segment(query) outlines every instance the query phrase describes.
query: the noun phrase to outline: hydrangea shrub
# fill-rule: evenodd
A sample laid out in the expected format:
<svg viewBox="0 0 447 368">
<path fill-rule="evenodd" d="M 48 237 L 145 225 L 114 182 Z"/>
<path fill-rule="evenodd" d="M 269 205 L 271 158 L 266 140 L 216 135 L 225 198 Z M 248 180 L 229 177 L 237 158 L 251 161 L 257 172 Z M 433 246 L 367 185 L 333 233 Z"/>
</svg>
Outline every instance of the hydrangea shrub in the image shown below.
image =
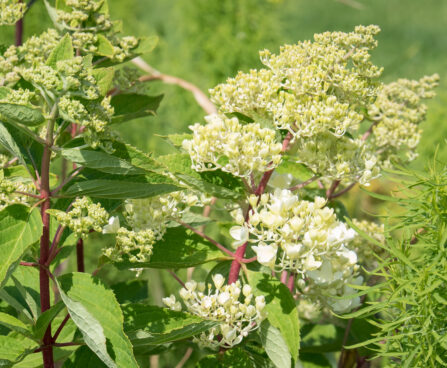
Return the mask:
<svg viewBox="0 0 447 368">
<path fill-rule="evenodd" d="M 339 366 L 347 367 L 349 351 L 344 350 L 351 329 L 363 329 L 353 318 L 347 323 L 338 317 L 363 307 L 368 288 L 378 282 L 370 274 L 388 254 L 377 245 L 385 242 L 383 224 L 350 218 L 339 198 L 357 184 L 366 186 L 396 164 L 414 159 L 426 110 L 425 100 L 434 96 L 438 75 L 424 77 L 417 81 L 401 79 L 386 85 L 379 80 L 383 69 L 373 64 L 370 53 L 377 45 L 378 26 L 358 26 L 351 32 L 329 32 L 315 35 L 313 40 L 283 46 L 276 55 L 267 50 L 259 52 L 263 68 L 240 73 L 209 91 L 217 112 L 190 126 L 190 133 L 168 136 L 176 151 L 163 157 L 141 151 L 122 141 L 113 126 L 140 117 L 154 115 L 162 97 L 148 95 L 136 70 L 124 64 L 155 47 L 155 38 L 142 39 L 121 35 L 120 24 L 110 18 L 106 0 L 44 0 L 55 27 L 1 51 L 0 59 L 0 143 L 1 147 L 0 196 L 0 360 L 7 366 L 79 367 L 88 362 L 96 367 L 146 367 L 149 357 L 188 341 L 195 353 L 197 366 L 291 367 L 325 363 L 330 355 L 339 358 Z M 92 232 L 102 234 L 107 245 L 98 256 L 98 269 L 106 264 L 135 271 L 137 278 L 147 267 L 167 270 L 182 285 L 177 294 L 163 297 L 164 308 L 143 302 L 126 302 L 126 289 L 108 288 L 95 274 L 84 273 L 83 242 Z M 1 24 L 14 24 L 25 15 L 26 6 L 20 1 L 1 1 Z M 198 267 L 209 276 L 200 280 L 181 280 L 173 270 Z M 68 257 L 77 257 L 78 272 L 64 273 L 57 266 Z M 364 362 L 365 352 L 356 352 L 355 365 Z M 360 237 L 358 232 L 369 235 L 370 242 Z M 327 338 L 332 346 L 319 346 Z"/>
</svg>

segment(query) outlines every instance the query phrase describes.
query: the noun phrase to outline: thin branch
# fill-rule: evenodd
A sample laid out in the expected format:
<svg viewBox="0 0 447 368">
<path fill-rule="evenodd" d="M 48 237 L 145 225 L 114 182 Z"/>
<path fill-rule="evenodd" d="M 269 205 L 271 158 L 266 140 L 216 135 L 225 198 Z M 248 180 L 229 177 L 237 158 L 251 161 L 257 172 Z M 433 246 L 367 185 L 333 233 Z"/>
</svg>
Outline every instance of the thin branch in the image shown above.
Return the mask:
<svg viewBox="0 0 447 368">
<path fill-rule="evenodd" d="M 313 176 L 313 177 L 305 181 L 290 188 L 288 189 L 291 191 L 293 191 L 301 189 L 315 181 L 318 180 L 319 177 L 317 176 Z"/>
<path fill-rule="evenodd" d="M 353 183 L 350 184 L 350 185 L 343 189 L 333 194 L 332 194 L 330 199 L 333 199 L 338 197 L 341 196 L 346 193 L 354 187 L 357 183 L 355 182 Z"/>
<path fill-rule="evenodd" d="M 353 321 L 352 317 L 348 322 L 345 330 L 342 344 L 341 351 L 338 363 L 338 368 L 342 368 L 344 367 L 345 355 L 345 351 L 346 351 L 344 347 L 347 343 L 352 325 Z"/>
<path fill-rule="evenodd" d="M 281 283 L 286 284 L 288 275 L 288 271 L 287 270 L 283 270 L 281 274 L 280 281 Z"/>
<path fill-rule="evenodd" d="M 182 287 L 186 288 L 186 287 L 185 283 L 171 270 L 169 269 L 167 270 L 174 278 Z"/>
<path fill-rule="evenodd" d="M 6 163 L 5 164 L 2 168 L 2 169 L 6 169 L 7 168 L 13 164 L 17 161 L 18 161 L 18 157 L 15 157 Z"/>
<path fill-rule="evenodd" d="M 186 362 L 187 362 L 191 355 L 193 351 L 194 350 L 190 347 L 188 347 L 184 355 L 177 365 L 176 364 L 175 368 L 182 368 Z"/>
<path fill-rule="evenodd" d="M 245 263 L 250 263 L 256 261 L 257 261 L 257 256 L 253 256 L 255 257 L 241 259 L 240 262 Z"/>
<path fill-rule="evenodd" d="M 294 288 L 295 282 L 295 274 L 292 272 L 291 272 L 288 279 L 287 286 L 290 291 L 292 294 L 293 295 Z"/>
<path fill-rule="evenodd" d="M 15 194 L 18 194 L 27 196 L 38 199 L 42 199 L 41 196 L 36 194 L 30 193 L 19 191 L 14 191 Z"/>
<path fill-rule="evenodd" d="M 78 175 L 84 168 L 85 167 L 79 167 L 74 171 L 57 187 L 51 191 L 51 193 L 53 196 L 58 193 L 61 189 Z"/>
<path fill-rule="evenodd" d="M 179 224 L 189 229 L 198 235 L 207 240 L 213 244 L 222 251 L 232 257 L 235 257 L 235 254 L 229 250 L 224 246 L 208 236 L 200 231 L 185 223 L 180 220 L 176 220 Z"/>
<path fill-rule="evenodd" d="M 70 314 L 67 314 L 66 316 L 59 326 L 54 335 L 52 338 L 53 343 L 56 342 L 56 341 L 60 334 L 63 328 L 66 324 L 70 318 Z"/>
<path fill-rule="evenodd" d="M 34 262 L 29 262 L 21 261 L 20 264 L 21 266 L 36 267 L 40 267 L 40 265 L 38 263 Z"/>
<path fill-rule="evenodd" d="M 375 123 L 372 123 L 368 130 L 362 135 L 361 140 L 365 141 L 371 134 L 374 126 L 378 123 L 377 122 L 373 122 Z"/>
<path fill-rule="evenodd" d="M 142 59 L 139 57 L 136 58 L 131 61 L 138 67 L 149 74 L 141 77 L 139 79 L 140 82 L 148 82 L 152 81 L 157 80 L 163 81 L 164 83 L 177 85 L 182 88 L 191 92 L 199 105 L 207 114 L 213 114 L 217 112 L 215 105 L 210 101 L 203 91 L 193 84 L 180 78 L 174 76 L 163 74 L 159 72 L 153 68 Z"/>
</svg>

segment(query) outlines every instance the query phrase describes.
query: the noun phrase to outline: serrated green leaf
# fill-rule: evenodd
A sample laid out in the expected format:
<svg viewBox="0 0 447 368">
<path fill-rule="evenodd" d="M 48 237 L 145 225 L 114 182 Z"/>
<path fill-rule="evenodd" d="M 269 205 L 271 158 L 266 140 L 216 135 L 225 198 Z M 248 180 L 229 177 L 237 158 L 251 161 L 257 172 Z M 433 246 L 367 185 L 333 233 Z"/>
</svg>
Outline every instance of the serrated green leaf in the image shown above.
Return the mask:
<svg viewBox="0 0 447 368">
<path fill-rule="evenodd" d="M 123 315 L 119 305 L 112 291 L 105 288 L 99 279 L 85 273 L 72 273 L 61 276 L 57 281 L 62 300 L 67 307 L 73 321 L 81 331 L 87 345 L 109 368 L 128 367 L 130 368 L 138 366 L 133 355 L 132 346 L 123 331 Z"/>
<path fill-rule="evenodd" d="M 145 170 L 135 167 L 128 162 L 113 155 L 100 151 L 95 151 L 87 149 L 82 149 L 74 148 L 72 149 L 64 149 L 60 152 L 62 157 L 77 164 L 107 173 L 121 175 L 132 175 L 143 174 Z"/>
<path fill-rule="evenodd" d="M 61 39 L 54 49 L 52 51 L 47 59 L 46 64 L 54 69 L 55 69 L 58 61 L 62 61 L 72 59 L 74 56 L 74 51 L 71 38 L 69 33 L 66 33 Z"/>
<path fill-rule="evenodd" d="M 297 309 L 292 295 L 285 285 L 275 278 L 270 275 L 264 274 L 260 272 L 248 271 L 248 279 L 249 283 L 253 289 L 255 295 L 264 295 L 266 303 L 267 318 L 272 325 L 280 330 L 283 337 L 294 360 L 297 359 L 300 346 L 300 329 Z"/>
<path fill-rule="evenodd" d="M 168 170 L 174 174 L 177 178 L 189 186 L 211 195 L 221 198 L 228 199 L 239 199 L 245 194 L 244 186 L 240 179 L 233 176 L 231 174 L 216 170 L 212 172 L 206 172 L 198 173 L 191 168 L 192 163 L 188 154 L 172 154 L 170 155 L 162 156 L 158 158 L 158 162 L 166 166 Z"/>
<path fill-rule="evenodd" d="M 150 197 L 177 191 L 183 189 L 171 184 L 167 184 L 171 181 L 165 177 L 167 183 L 159 182 L 162 177 L 153 177 L 145 182 L 139 182 L 128 180 L 112 180 L 100 179 L 77 182 L 71 185 L 62 195 L 73 196 L 85 195 L 98 198 L 119 199 L 142 198 Z M 156 183 L 152 183 L 151 179 L 156 179 Z"/>
<path fill-rule="evenodd" d="M 38 347 L 37 343 L 20 335 L 9 335 L 7 336 L 0 336 L 0 367 L 12 367 L 16 363 L 20 361 L 27 355 L 31 353 Z"/>
<path fill-rule="evenodd" d="M 93 70 L 92 73 L 100 92 L 101 96 L 106 96 L 109 91 L 112 87 L 113 80 L 115 72 L 113 68 L 109 67 L 110 68 L 98 68 Z"/>
<path fill-rule="evenodd" d="M 0 115 L 12 123 L 18 123 L 29 126 L 35 126 L 39 125 L 45 121 L 44 117 L 39 109 L 29 106 L 16 104 L 12 103 L 0 102 Z"/>
<path fill-rule="evenodd" d="M 182 312 L 173 311 L 169 309 L 160 307 L 140 304 L 129 304 L 122 307 L 124 316 L 124 330 L 132 342 L 133 348 L 141 348 L 147 345 L 157 345 L 169 342 L 185 339 L 205 331 L 217 325 L 219 322 L 204 320 L 197 316 Z"/>
<path fill-rule="evenodd" d="M 260 330 L 260 334 L 261 340 L 267 354 L 271 360 L 274 365 L 278 368 L 290 368 L 292 363 L 292 358 L 288 348 L 282 336 L 280 331 L 275 327 L 270 324 L 267 320 L 266 320 L 261 323 Z"/>
<path fill-rule="evenodd" d="M 115 113 L 111 120 L 113 124 L 127 121 L 146 116 L 155 115 L 156 112 L 163 97 L 163 95 L 153 96 L 138 94 L 119 94 L 112 97 L 111 104 L 113 106 Z"/>
<path fill-rule="evenodd" d="M 0 287 L 3 286 L 8 277 L 16 267 L 21 258 L 30 245 L 38 241 L 41 235 L 42 229 L 42 224 L 40 215 L 38 209 L 31 210 L 25 206 L 16 204 L 7 207 L 0 211 Z"/>
<path fill-rule="evenodd" d="M 189 230 L 182 227 L 169 228 L 161 240 L 154 244 L 153 251 L 150 262 L 137 264 L 125 261 L 114 264 L 119 268 L 133 268 L 137 267 L 146 268 L 186 268 L 195 266 L 209 262 L 218 260 L 223 258 L 224 254 L 220 251 L 211 243 Z"/>
</svg>

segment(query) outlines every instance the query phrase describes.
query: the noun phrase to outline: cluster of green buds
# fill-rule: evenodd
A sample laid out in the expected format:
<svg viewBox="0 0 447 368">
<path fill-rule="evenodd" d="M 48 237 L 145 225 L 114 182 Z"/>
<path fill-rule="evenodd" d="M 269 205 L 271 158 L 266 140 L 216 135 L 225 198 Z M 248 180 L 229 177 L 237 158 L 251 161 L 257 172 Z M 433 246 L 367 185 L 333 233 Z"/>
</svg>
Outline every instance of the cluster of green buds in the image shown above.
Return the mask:
<svg viewBox="0 0 447 368">
<path fill-rule="evenodd" d="M 110 247 L 103 249 L 103 254 L 111 260 L 115 262 L 119 262 L 125 260 L 135 263 L 148 262 L 152 253 L 153 245 L 156 239 L 153 231 L 149 229 L 146 230 L 136 231 L 129 230 L 123 227 L 119 227 L 116 232 L 116 243 L 114 247 Z"/>
<path fill-rule="evenodd" d="M 11 25 L 15 24 L 18 20 L 22 18 L 26 10 L 26 4 L 18 0 L 0 0 L 0 25 Z"/>
<path fill-rule="evenodd" d="M 419 142 L 421 134 L 419 125 L 425 118 L 427 107 L 423 100 L 435 97 L 433 89 L 438 85 L 439 76 L 435 74 L 431 76 L 425 76 L 418 81 L 403 79 L 384 85 L 377 97 L 375 103 L 370 106 L 368 113 L 376 123 L 373 128 L 374 144 L 380 149 L 382 158 L 388 161 L 392 155 L 404 150 L 410 160 L 417 156 L 415 149 Z"/>
<path fill-rule="evenodd" d="M 121 62 L 132 56 L 132 50 L 136 48 L 141 41 L 134 37 L 129 36 L 123 37 L 119 36 L 121 26 L 119 22 L 112 21 L 109 14 L 106 0 L 67 0 L 60 4 L 56 4 L 57 8 L 55 9 L 56 15 L 53 20 L 56 26 L 70 33 L 75 48 L 83 52 L 96 54 L 108 57 L 114 60 Z"/>
<path fill-rule="evenodd" d="M 188 312 L 208 320 L 219 322 L 218 325 L 194 338 L 196 342 L 205 347 L 216 349 L 220 347 L 229 348 L 238 344 L 252 331 L 258 328 L 261 322 L 266 316 L 264 309 L 265 305 L 265 300 L 263 296 L 254 297 L 251 287 L 247 284 L 243 285 L 238 281 L 229 285 L 224 285 L 226 279 L 220 274 L 216 274 L 212 276 L 214 287 L 208 284 L 208 292 L 205 294 L 206 284 L 192 281 L 186 283 L 179 293 Z M 170 308 L 177 311 L 181 310 L 181 304 L 176 299 L 174 295 L 169 296 L 162 301 Z"/>
<path fill-rule="evenodd" d="M 161 239 L 166 231 L 167 226 L 170 221 L 180 220 L 183 214 L 187 213 L 191 207 L 202 207 L 210 203 L 211 198 L 203 194 L 194 192 L 189 190 L 185 190 L 144 199 L 135 199 L 127 200 L 125 206 L 126 214 L 125 212 L 127 222 L 133 230 L 138 231 L 149 229 L 153 231 L 157 240 Z"/>
<path fill-rule="evenodd" d="M 263 128 L 257 123 L 242 124 L 237 118 L 228 118 L 218 115 L 210 115 L 205 118 L 207 125 L 196 124 L 190 127 L 194 134 L 192 140 L 184 140 L 182 146 L 189 154 L 193 163 L 192 168 L 198 171 L 212 171 L 218 169 L 240 177 L 248 177 L 253 173 L 261 173 L 277 167 L 281 160 L 281 143 L 277 142 L 274 129 Z"/>
<path fill-rule="evenodd" d="M 100 204 L 93 203 L 91 199 L 87 197 L 77 198 L 73 203 L 70 211 L 66 212 L 54 209 L 48 210 L 47 212 L 54 216 L 61 225 L 67 227 L 75 233 L 79 237 L 87 236 L 91 230 L 98 232 L 102 232 L 103 228 L 108 222 L 109 216 L 107 212 Z"/>
<path fill-rule="evenodd" d="M 5 177 L 3 170 L 0 170 L 0 211 L 7 206 L 15 203 L 28 204 L 30 203 L 30 197 L 26 195 L 20 193 L 34 193 L 36 189 L 34 185 L 31 181 L 16 180 L 12 178 Z"/>
</svg>

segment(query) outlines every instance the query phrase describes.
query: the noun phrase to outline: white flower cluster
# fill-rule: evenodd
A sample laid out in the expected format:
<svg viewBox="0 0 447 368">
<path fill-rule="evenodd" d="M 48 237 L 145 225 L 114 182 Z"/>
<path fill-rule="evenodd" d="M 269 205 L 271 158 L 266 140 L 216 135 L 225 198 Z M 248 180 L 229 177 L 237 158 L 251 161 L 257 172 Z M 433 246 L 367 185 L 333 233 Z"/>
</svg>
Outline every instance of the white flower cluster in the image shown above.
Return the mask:
<svg viewBox="0 0 447 368">
<path fill-rule="evenodd" d="M 137 231 L 149 229 L 153 231 L 156 239 L 160 240 L 165 233 L 168 222 L 176 219 L 180 219 L 184 213 L 188 212 L 191 207 L 201 207 L 210 203 L 211 199 L 203 194 L 196 193 L 188 190 L 183 191 L 173 192 L 168 194 L 142 199 L 133 199 L 127 200 L 125 206 L 126 214 L 126 219 L 131 228 Z"/>
<path fill-rule="evenodd" d="M 419 142 L 421 134 L 421 131 L 418 126 L 425 118 L 427 107 L 423 102 L 424 99 L 432 98 L 436 95 L 433 90 L 438 84 L 439 76 L 435 74 L 431 76 L 426 76 L 417 81 L 413 80 L 401 79 L 383 86 L 375 102 L 369 108 L 368 112 L 372 119 L 377 122 L 373 129 L 375 144 L 379 149 L 383 149 L 387 151 L 395 151 L 402 148 L 408 148 L 407 155 L 409 159 L 416 157 L 414 150 Z"/>
<path fill-rule="evenodd" d="M 265 304 L 265 300 L 263 296 L 258 296 L 254 298 L 251 287 L 247 284 L 242 287 L 239 281 L 230 285 L 224 285 L 225 279 L 222 275 L 218 274 L 213 276 L 214 290 L 211 290 L 211 285 L 208 285 L 208 293 L 205 294 L 205 284 L 193 281 L 185 283 L 186 288 L 180 289 L 180 295 L 186 307 L 187 311 L 204 319 L 220 322 L 218 326 L 214 327 L 195 338 L 196 342 L 203 346 L 215 349 L 220 347 L 229 348 L 238 344 L 252 331 L 258 328 L 263 319 L 266 317 L 264 310 Z M 173 310 L 181 311 L 181 304 L 176 299 L 173 294 L 170 297 L 162 299 L 164 303 Z M 241 300 L 241 291 L 243 296 L 243 300 Z"/>
<path fill-rule="evenodd" d="M 307 41 L 292 45 L 282 46 L 279 55 L 272 54 L 267 50 L 261 52 L 261 61 L 270 69 L 252 70 L 249 74 L 240 73 L 234 78 L 210 91 L 213 100 L 224 113 L 241 113 L 256 121 L 260 119 L 271 121 L 278 129 L 287 129 L 298 137 L 310 137 L 318 133 L 330 131 L 337 136 L 343 135 L 349 128 L 356 129 L 363 118 L 359 108 L 366 105 L 376 93 L 376 84 L 372 81 L 381 74 L 381 70 L 369 62 L 369 51 L 377 45 L 374 36 L 380 31 L 377 26 L 357 26 L 354 32 L 348 33 L 337 32 L 314 35 L 314 42 Z"/>
<path fill-rule="evenodd" d="M 192 167 L 197 171 L 210 171 L 218 169 L 240 177 L 247 177 L 254 172 L 262 172 L 273 169 L 280 163 L 282 145 L 276 141 L 275 131 L 267 128 L 262 128 L 258 123 L 241 124 L 237 118 L 227 118 L 218 114 L 205 117 L 207 125 L 196 124 L 190 127 L 194 134 L 193 140 L 184 140 L 182 146 L 189 154 L 193 163 Z"/>
<path fill-rule="evenodd" d="M 358 269 L 356 253 L 348 248 L 348 244 L 353 240 L 356 234 L 354 230 L 349 228 L 343 223 L 337 220 L 334 210 L 325 206 L 326 200 L 317 196 L 313 202 L 301 200 L 290 191 L 277 189 L 274 193 L 264 194 L 259 198 L 253 194 L 248 200 L 252 208 L 247 223 L 242 223 L 243 219 L 237 216 L 242 225 L 231 228 L 230 233 L 235 240 L 235 246 L 248 242 L 257 244 L 251 247 L 257 255 L 257 261 L 275 271 L 290 270 L 300 278 L 302 292 L 318 297 L 321 302 L 330 306 L 337 312 L 344 312 L 356 306 L 357 301 L 352 299 L 340 300 L 333 300 L 326 295 L 344 295 L 352 291 L 345 285 L 361 280 L 355 277 Z M 305 289 L 305 285 L 314 285 Z"/>
<path fill-rule="evenodd" d="M 102 227 L 108 223 L 109 216 L 107 212 L 99 203 L 97 204 L 93 203 L 92 200 L 87 197 L 81 197 L 83 198 L 78 198 L 73 202 L 71 211 L 66 212 L 53 209 L 47 210 L 51 215 L 55 216 L 56 220 L 63 226 L 67 227 L 73 231 L 79 237 L 85 236 L 89 234 L 91 230 L 102 232 Z"/>
<path fill-rule="evenodd" d="M 19 2 L 19 0 L 0 0 L 0 25 L 11 25 L 15 24 L 18 20 L 22 18 L 26 10 L 26 3 L 22 2 Z"/>
<path fill-rule="evenodd" d="M 152 230 L 131 231 L 123 227 L 119 227 L 116 232 L 116 243 L 114 247 L 110 247 L 103 249 L 103 254 L 110 259 L 115 262 L 123 261 L 126 257 L 131 262 L 135 263 L 148 262 L 152 253 L 153 245 L 156 239 Z"/>
</svg>

